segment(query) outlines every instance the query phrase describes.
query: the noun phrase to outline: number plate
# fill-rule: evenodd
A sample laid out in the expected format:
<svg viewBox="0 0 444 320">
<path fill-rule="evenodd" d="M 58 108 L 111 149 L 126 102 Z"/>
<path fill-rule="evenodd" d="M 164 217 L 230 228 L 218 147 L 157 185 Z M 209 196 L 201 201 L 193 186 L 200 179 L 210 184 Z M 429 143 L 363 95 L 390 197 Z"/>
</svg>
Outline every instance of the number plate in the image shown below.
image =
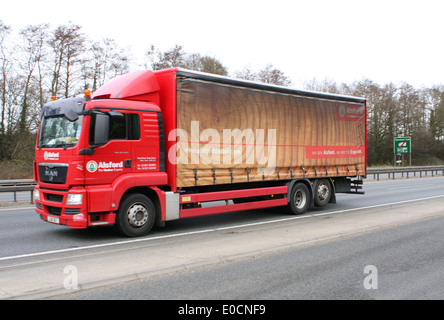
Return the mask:
<svg viewBox="0 0 444 320">
<path fill-rule="evenodd" d="M 54 217 L 50 216 L 48 216 L 47 219 L 47 221 L 53 223 L 58 224 L 60 223 L 59 218 Z"/>
</svg>

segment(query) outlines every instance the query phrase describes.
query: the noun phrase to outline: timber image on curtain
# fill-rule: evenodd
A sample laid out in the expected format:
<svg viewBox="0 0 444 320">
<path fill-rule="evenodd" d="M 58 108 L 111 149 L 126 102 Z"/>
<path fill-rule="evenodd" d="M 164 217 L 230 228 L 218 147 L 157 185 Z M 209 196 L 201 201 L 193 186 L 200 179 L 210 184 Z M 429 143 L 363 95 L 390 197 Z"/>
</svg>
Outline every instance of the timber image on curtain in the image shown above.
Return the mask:
<svg viewBox="0 0 444 320">
<path fill-rule="evenodd" d="M 281 180 L 305 177 L 349 176 L 366 175 L 366 110 L 365 101 L 351 101 L 338 96 L 332 99 L 303 96 L 296 94 L 278 92 L 193 79 L 184 78 L 177 81 L 177 187 L 247 182 L 267 180 Z"/>
</svg>

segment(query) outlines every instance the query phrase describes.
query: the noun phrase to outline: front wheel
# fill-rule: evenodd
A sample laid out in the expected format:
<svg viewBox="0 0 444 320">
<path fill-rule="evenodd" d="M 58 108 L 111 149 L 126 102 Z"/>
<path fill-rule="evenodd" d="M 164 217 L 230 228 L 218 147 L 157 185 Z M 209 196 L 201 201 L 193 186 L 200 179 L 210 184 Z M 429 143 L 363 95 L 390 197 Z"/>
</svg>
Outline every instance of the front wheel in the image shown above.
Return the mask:
<svg viewBox="0 0 444 320">
<path fill-rule="evenodd" d="M 296 183 L 291 190 L 289 206 L 291 213 L 298 215 L 303 214 L 307 212 L 310 204 L 310 192 L 307 186 L 303 183 Z"/>
<path fill-rule="evenodd" d="M 119 208 L 116 220 L 116 228 L 124 235 L 130 237 L 135 237 L 147 235 L 152 228 L 156 219 L 156 213 L 154 204 L 148 197 L 142 194 L 130 194 L 124 198 Z"/>
</svg>

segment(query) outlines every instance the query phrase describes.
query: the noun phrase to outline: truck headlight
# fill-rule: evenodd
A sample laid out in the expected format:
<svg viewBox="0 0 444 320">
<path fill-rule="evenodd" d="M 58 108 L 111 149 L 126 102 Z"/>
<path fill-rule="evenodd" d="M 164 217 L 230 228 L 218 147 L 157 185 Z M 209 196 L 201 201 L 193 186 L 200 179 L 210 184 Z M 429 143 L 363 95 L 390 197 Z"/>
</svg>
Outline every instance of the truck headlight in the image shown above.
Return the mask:
<svg viewBox="0 0 444 320">
<path fill-rule="evenodd" d="M 35 189 L 33 191 L 33 196 L 34 200 L 40 200 L 40 195 L 39 190 Z"/>
<path fill-rule="evenodd" d="M 66 205 L 81 205 L 83 200 L 83 194 L 68 194 L 67 198 Z"/>
</svg>

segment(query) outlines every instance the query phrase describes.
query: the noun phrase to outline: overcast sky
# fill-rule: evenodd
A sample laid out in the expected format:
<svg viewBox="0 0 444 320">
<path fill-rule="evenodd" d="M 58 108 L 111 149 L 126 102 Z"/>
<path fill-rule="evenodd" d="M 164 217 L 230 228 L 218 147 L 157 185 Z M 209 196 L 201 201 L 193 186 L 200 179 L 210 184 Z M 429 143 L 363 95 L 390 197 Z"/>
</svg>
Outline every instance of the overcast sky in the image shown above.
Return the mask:
<svg viewBox="0 0 444 320">
<path fill-rule="evenodd" d="M 444 84 L 444 0 L 373 0 L 369 1 L 351 0 L 293 0 L 289 1 L 279 0 L 156 0 L 118 0 L 79 0 L 71 1 L 49 0 L 15 0 L 3 2 L 0 7 L 0 19 L 17 31 L 29 24 L 50 23 L 52 27 L 70 22 L 80 25 L 89 38 L 96 40 L 106 37 L 114 38 L 121 47 L 131 46 L 134 57 L 142 57 L 151 43 L 163 51 L 171 48 L 176 44 L 182 45 L 187 53 L 201 53 L 216 57 L 233 73 L 247 66 L 256 71 L 271 63 L 291 78 L 293 87 L 302 87 L 303 82 L 315 78 L 349 83 L 366 78 L 381 84 L 392 82 L 396 84 L 405 81 L 417 87 Z"/>
</svg>

